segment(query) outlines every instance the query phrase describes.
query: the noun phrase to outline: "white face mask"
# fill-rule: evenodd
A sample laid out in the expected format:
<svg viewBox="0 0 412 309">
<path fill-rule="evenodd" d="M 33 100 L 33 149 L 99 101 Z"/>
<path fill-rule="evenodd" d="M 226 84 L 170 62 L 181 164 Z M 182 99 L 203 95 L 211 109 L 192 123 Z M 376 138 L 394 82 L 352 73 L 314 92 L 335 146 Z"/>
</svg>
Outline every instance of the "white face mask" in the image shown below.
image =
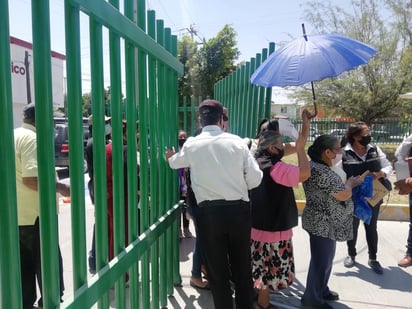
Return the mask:
<svg viewBox="0 0 412 309">
<path fill-rule="evenodd" d="M 342 153 L 338 153 L 334 159 L 332 159 L 332 166 L 336 166 L 336 165 L 340 164 L 340 163 L 342 159 Z"/>
</svg>

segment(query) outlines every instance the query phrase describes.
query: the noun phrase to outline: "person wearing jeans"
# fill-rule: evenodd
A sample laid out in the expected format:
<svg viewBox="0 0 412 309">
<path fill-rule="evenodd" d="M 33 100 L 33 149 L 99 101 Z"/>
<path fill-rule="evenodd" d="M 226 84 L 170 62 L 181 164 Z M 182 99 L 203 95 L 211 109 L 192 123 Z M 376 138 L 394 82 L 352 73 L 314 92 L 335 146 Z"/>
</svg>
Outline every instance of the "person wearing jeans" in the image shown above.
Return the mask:
<svg viewBox="0 0 412 309">
<path fill-rule="evenodd" d="M 190 170 L 186 169 L 185 177 L 187 186 L 187 198 L 186 196 L 187 211 L 192 219 L 195 230 L 196 235 L 195 244 L 193 251 L 192 262 L 192 269 L 191 271 L 192 275 L 190 279 L 190 285 L 195 288 L 204 289 L 209 289 L 208 282 L 202 279 L 202 269 L 204 266 L 204 261 L 201 248 L 200 241 L 201 234 L 199 233 L 197 219 L 198 221 L 198 214 L 199 210 L 194 193 L 191 187 Z"/>
</svg>

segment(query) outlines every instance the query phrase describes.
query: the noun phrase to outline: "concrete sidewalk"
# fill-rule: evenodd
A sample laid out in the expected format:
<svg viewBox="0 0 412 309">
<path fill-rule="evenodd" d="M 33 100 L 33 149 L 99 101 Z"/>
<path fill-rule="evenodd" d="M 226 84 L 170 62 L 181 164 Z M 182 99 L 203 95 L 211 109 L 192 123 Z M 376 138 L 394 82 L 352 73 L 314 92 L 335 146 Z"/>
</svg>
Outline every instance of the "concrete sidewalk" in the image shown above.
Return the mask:
<svg viewBox="0 0 412 309">
<path fill-rule="evenodd" d="M 397 261 L 404 256 L 409 223 L 393 221 L 379 221 L 378 226 L 379 240 L 378 259 L 384 269 L 384 275 L 377 275 L 367 266 L 368 257 L 364 229 L 360 227 L 357 247 L 358 251 L 357 264 L 352 268 L 348 269 L 343 266 L 343 261 L 347 254 L 346 243 L 338 243 L 331 277 L 329 283 L 330 289 L 339 293 L 340 301 L 329 303 L 336 309 L 351 308 L 361 309 L 366 308 L 412 308 L 412 267 L 406 268 L 397 267 Z M 295 228 L 293 240 L 295 256 L 296 272 L 296 280 L 290 288 L 278 293 L 272 293 L 271 302 L 280 308 L 300 308 L 300 298 L 304 291 L 310 257 L 309 238 L 307 234 L 301 227 L 300 221 L 299 226 Z M 193 289 L 189 283 L 191 266 L 192 250 L 194 243 L 194 239 L 184 238 L 181 243 L 180 253 L 181 261 L 181 273 L 183 286 L 176 288 L 174 296 L 169 298 L 169 308 L 183 308 L 187 309 L 196 308 L 214 308 L 211 291 Z"/>
<path fill-rule="evenodd" d="M 346 256 L 346 243 L 338 243 L 329 287 L 340 294 L 340 301 L 332 304 L 334 308 L 412 308 L 412 267 L 405 269 L 397 266 L 397 261 L 404 256 L 409 223 L 409 210 L 407 206 L 384 205 L 381 209 L 380 220 L 378 224 L 379 241 L 378 258 L 384 268 L 384 275 L 376 275 L 367 265 L 368 257 L 364 229 L 360 227 L 357 249 L 358 253 L 356 266 L 347 270 L 343 265 L 343 260 Z M 210 291 L 193 289 L 189 284 L 192 262 L 192 251 L 195 238 L 186 238 L 181 241 L 180 252 L 180 271 L 182 279 L 182 287 L 175 287 L 174 295 L 168 298 L 168 308 L 181 309 L 201 308 L 214 309 L 213 302 Z M 299 226 L 295 228 L 293 240 L 295 256 L 296 274 L 296 279 L 292 287 L 279 293 L 272 293 L 272 303 L 281 308 L 300 308 L 300 298 L 304 290 L 310 256 L 308 233 L 304 232 L 299 221 Z M 59 230 L 60 244 L 64 262 L 64 277 L 66 289 L 64 299 L 68 298 L 72 293 L 73 271 L 72 267 L 71 244 L 70 204 L 64 204 L 60 198 Z M 94 221 L 94 208 L 90 201 L 88 193 L 86 189 L 86 220 L 87 242 L 88 248 L 91 243 L 92 229 Z M 193 223 L 191 221 L 190 230 L 194 233 Z M 110 308 L 115 308 L 113 301 Z M 392 215 L 397 213 L 399 217 Z"/>
</svg>

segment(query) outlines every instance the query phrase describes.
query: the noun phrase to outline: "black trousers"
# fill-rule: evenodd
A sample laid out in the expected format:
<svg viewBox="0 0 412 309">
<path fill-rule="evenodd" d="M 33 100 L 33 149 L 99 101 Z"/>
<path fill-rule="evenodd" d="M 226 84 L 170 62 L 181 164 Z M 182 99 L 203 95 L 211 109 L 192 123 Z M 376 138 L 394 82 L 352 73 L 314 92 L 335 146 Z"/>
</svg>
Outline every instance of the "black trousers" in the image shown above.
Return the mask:
<svg viewBox="0 0 412 309">
<path fill-rule="evenodd" d="M 250 203 L 242 201 L 229 201 L 219 200 L 219 201 L 200 202 L 197 220 L 199 233 L 201 234 L 200 243 L 206 266 L 208 277 L 215 306 L 216 309 L 229 309 L 233 308 L 233 303 L 230 279 L 235 283 L 235 296 L 236 308 L 243 309 L 251 309 L 253 306 L 253 285 L 251 271 L 250 237 L 251 223 Z"/>
<path fill-rule="evenodd" d="M 42 292 L 41 258 L 40 243 L 39 218 L 38 217 L 34 225 L 26 226 L 19 226 L 20 259 L 21 267 L 21 279 L 23 303 L 23 309 L 32 309 L 37 298 L 36 287 L 36 279 L 37 277 L 40 292 Z M 59 264 L 60 286 L 60 294 L 62 297 L 64 289 L 63 274 L 62 255 L 59 247 Z M 41 298 L 39 302 L 41 306 Z"/>
<path fill-rule="evenodd" d="M 336 241 L 328 238 L 314 235 L 309 233 L 311 256 L 307 278 L 305 291 L 301 300 L 311 305 L 320 306 L 325 302 L 323 297 L 328 295 L 330 292 L 328 284 L 332 269 L 334 256 L 336 251 Z"/>
<path fill-rule="evenodd" d="M 380 208 L 381 202 L 374 207 L 372 207 L 372 216 L 369 224 L 364 223 L 364 226 L 366 234 L 366 239 L 368 247 L 368 251 L 369 259 L 375 260 L 377 256 L 378 237 L 377 228 L 377 224 Z M 348 250 L 348 255 L 354 257 L 357 255 L 356 246 L 358 231 L 360 220 L 353 215 L 353 239 L 347 242 Z"/>
</svg>

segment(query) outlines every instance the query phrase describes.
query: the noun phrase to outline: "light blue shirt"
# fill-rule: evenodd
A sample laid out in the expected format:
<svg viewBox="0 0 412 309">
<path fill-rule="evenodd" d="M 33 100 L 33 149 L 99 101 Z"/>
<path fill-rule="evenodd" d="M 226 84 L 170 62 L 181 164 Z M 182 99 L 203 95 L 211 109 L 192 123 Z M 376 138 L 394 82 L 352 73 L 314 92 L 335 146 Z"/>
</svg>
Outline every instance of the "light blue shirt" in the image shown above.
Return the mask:
<svg viewBox="0 0 412 309">
<path fill-rule="evenodd" d="M 181 150 L 168 160 L 170 167 L 174 169 L 189 167 L 191 175 L 192 188 L 198 203 L 207 200 L 240 200 L 249 201 L 248 190 L 255 188 L 260 184 L 263 175 L 256 161 L 250 152 L 247 146 L 239 136 L 224 132 L 218 125 L 211 125 L 203 128 L 202 133 L 195 137 L 188 138 Z"/>
</svg>

